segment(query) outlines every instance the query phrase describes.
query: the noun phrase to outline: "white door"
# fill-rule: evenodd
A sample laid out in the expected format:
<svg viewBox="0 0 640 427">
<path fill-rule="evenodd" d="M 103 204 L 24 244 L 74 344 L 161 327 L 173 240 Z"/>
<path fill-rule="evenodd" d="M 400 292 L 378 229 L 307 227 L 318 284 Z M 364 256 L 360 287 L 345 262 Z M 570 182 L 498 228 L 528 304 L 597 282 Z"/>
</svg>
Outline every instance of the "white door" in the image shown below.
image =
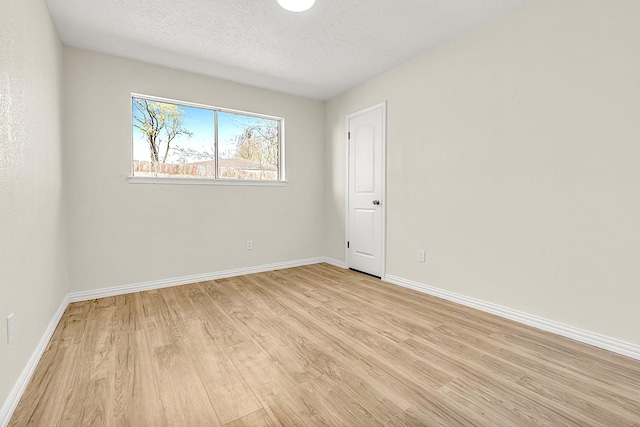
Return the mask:
<svg viewBox="0 0 640 427">
<path fill-rule="evenodd" d="M 348 267 L 379 277 L 382 277 L 384 266 L 384 254 L 383 250 L 385 202 L 384 198 L 385 168 L 385 133 L 386 105 L 383 103 L 348 116 L 349 161 L 348 166 Z"/>
</svg>

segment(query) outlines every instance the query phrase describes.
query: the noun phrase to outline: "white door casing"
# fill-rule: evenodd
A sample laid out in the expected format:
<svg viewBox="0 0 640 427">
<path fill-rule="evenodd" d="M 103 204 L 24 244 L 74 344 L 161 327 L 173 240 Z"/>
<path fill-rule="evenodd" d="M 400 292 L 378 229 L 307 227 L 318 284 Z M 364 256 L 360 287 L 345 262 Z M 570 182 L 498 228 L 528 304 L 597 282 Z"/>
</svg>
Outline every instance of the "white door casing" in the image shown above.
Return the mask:
<svg viewBox="0 0 640 427">
<path fill-rule="evenodd" d="M 348 243 L 347 260 L 348 267 L 382 278 L 384 271 L 384 255 L 385 179 L 385 138 L 386 104 L 382 103 L 347 116 L 348 138 L 348 190 L 347 239 Z"/>
</svg>

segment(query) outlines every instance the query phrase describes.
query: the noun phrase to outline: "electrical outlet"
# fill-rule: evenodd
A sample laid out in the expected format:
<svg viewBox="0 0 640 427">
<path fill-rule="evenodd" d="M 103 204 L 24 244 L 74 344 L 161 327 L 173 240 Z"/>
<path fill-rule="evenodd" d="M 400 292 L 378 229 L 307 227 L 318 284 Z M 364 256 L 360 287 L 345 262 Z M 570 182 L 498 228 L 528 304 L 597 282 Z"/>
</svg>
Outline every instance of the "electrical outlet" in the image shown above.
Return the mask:
<svg viewBox="0 0 640 427">
<path fill-rule="evenodd" d="M 418 250 L 418 261 L 424 263 L 425 261 L 426 256 L 425 254 L 425 250 Z"/>
<path fill-rule="evenodd" d="M 247 250 L 251 250 L 253 249 L 253 245 L 252 240 L 247 240 L 246 247 Z"/>
<path fill-rule="evenodd" d="M 11 313 L 7 318 L 7 343 L 9 344 L 14 340 L 15 336 L 16 328 L 15 321 L 16 317 L 14 313 Z"/>
</svg>

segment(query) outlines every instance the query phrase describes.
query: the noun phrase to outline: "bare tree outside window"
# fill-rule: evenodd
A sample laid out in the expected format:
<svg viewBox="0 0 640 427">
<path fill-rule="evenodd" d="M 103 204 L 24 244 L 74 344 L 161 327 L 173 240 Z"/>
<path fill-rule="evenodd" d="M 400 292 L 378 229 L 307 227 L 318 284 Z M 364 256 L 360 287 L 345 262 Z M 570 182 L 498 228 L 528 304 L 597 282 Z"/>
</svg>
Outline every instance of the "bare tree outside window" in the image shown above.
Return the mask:
<svg viewBox="0 0 640 427">
<path fill-rule="evenodd" d="M 229 129 L 225 134 L 227 138 L 219 143 L 228 149 L 219 152 L 219 177 L 224 178 L 237 178 L 244 179 L 248 176 L 252 179 L 278 179 L 280 148 L 279 121 L 229 113 L 219 112 L 219 124 L 228 124 Z M 234 159 L 244 159 L 244 172 L 234 163 Z"/>
<path fill-rule="evenodd" d="M 144 99 L 133 98 L 132 104 L 134 109 L 133 118 L 133 126 L 143 134 L 148 144 L 152 171 L 157 175 L 161 170 L 161 165 L 166 163 L 171 148 L 171 144 L 177 136 L 181 135 L 192 136 L 192 133 L 183 127 L 183 118 L 185 111 L 176 105 L 151 101 Z"/>
<path fill-rule="evenodd" d="M 264 165 L 278 166 L 278 150 L 279 146 L 278 139 L 278 130 L 277 125 L 275 125 L 264 120 L 260 123 L 254 124 L 245 124 L 243 131 L 236 137 L 237 151 L 238 157 L 258 162 L 261 167 Z"/>
</svg>

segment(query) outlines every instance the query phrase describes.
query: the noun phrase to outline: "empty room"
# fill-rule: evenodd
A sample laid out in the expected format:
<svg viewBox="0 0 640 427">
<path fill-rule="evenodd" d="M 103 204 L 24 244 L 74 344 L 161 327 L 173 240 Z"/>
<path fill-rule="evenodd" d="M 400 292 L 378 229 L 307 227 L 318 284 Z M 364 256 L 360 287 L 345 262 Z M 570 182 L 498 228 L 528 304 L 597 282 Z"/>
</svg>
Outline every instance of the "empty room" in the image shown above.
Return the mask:
<svg viewBox="0 0 640 427">
<path fill-rule="evenodd" d="M 0 426 L 640 426 L 640 2 L 636 0 L 206 0 L 0 0 Z"/>
</svg>

